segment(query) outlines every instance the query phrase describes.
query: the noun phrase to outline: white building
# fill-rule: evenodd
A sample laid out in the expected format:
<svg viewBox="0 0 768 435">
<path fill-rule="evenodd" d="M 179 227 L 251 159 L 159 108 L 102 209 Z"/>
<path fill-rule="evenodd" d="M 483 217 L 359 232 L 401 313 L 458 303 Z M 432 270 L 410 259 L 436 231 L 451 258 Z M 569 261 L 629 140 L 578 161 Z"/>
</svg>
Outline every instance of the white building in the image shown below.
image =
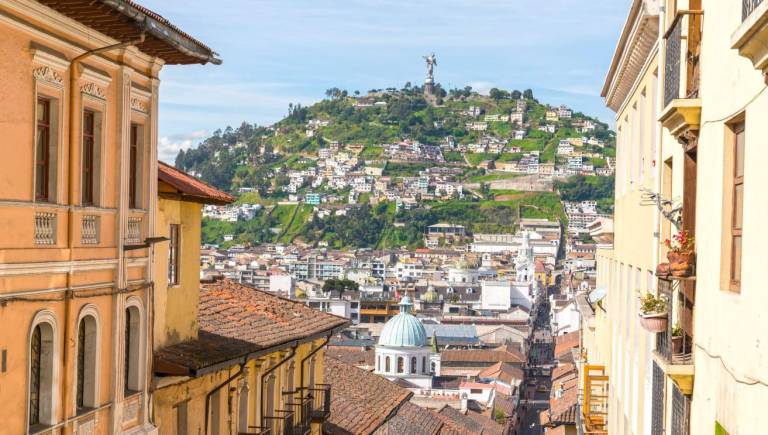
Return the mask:
<svg viewBox="0 0 768 435">
<path fill-rule="evenodd" d="M 439 354 L 433 353 L 423 323 L 410 313 L 412 306 L 410 299 L 406 294 L 400 302 L 400 313 L 387 321 L 382 331 L 375 349 L 375 373 L 392 381 L 401 380 L 413 385 L 414 389 L 432 389 L 432 375 L 439 372 Z"/>
</svg>

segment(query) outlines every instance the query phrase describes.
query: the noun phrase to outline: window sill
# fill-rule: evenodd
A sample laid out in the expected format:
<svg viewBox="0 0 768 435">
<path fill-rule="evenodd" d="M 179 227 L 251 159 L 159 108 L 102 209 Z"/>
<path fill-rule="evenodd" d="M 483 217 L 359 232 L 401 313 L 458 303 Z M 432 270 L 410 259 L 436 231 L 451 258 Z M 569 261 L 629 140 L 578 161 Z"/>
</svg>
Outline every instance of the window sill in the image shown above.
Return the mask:
<svg viewBox="0 0 768 435">
<path fill-rule="evenodd" d="M 741 56 L 748 58 L 753 64 L 755 68 L 766 72 L 768 69 L 768 2 L 763 2 L 747 17 L 731 36 L 731 47 L 737 50 Z"/>
</svg>

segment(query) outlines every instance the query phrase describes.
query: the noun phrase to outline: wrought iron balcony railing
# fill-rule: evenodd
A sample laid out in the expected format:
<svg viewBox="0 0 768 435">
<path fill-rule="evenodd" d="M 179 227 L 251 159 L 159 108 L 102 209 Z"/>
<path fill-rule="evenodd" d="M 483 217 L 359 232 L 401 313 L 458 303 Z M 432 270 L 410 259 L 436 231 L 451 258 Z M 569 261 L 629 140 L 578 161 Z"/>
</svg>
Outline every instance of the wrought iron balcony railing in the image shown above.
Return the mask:
<svg viewBox="0 0 768 435">
<path fill-rule="evenodd" d="M 287 392 L 284 395 L 286 402 L 286 406 L 293 410 L 294 414 L 294 422 L 293 435 L 307 435 L 311 433 L 312 411 L 312 399 L 307 388 L 299 388 L 298 390 Z"/>
<path fill-rule="evenodd" d="M 742 0 L 742 21 L 745 21 L 764 0 Z"/>
<path fill-rule="evenodd" d="M 693 336 L 692 331 L 693 304 L 685 295 L 682 289 L 675 292 L 672 285 L 684 286 L 685 284 L 664 279 L 658 279 L 659 294 L 666 296 L 669 318 L 667 329 L 656 335 L 656 351 L 668 364 L 685 365 L 693 364 L 692 351 Z M 678 314 L 676 318 L 671 317 L 673 312 Z"/>
<path fill-rule="evenodd" d="M 269 435 L 294 435 L 295 424 L 294 423 L 295 413 L 290 410 L 275 410 L 274 415 L 270 415 L 263 417 L 266 421 L 265 427 L 270 430 Z"/>
<path fill-rule="evenodd" d="M 701 44 L 703 15 L 702 11 L 684 10 L 677 13 L 671 25 L 664 36 L 666 43 L 664 85 L 664 106 L 668 106 L 674 99 L 685 98 L 698 98 L 699 82 L 699 53 Z"/>
<path fill-rule="evenodd" d="M 309 388 L 310 394 L 312 398 L 312 420 L 316 422 L 322 422 L 326 420 L 330 414 L 331 404 L 331 386 L 328 384 L 316 384 L 315 388 Z"/>
</svg>

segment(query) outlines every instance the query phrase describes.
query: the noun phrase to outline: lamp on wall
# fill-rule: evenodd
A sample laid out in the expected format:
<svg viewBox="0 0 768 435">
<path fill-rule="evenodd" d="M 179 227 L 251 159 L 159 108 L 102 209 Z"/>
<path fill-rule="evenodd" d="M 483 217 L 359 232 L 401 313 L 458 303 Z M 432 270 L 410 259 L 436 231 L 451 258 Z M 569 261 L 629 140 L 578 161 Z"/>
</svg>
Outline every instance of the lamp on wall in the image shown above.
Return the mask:
<svg viewBox="0 0 768 435">
<path fill-rule="evenodd" d="M 162 236 L 156 236 L 154 237 L 149 237 L 144 240 L 144 243 L 139 244 L 125 245 L 123 246 L 123 250 L 126 251 L 149 248 L 154 245 L 154 244 L 170 240 L 168 237 Z"/>
</svg>

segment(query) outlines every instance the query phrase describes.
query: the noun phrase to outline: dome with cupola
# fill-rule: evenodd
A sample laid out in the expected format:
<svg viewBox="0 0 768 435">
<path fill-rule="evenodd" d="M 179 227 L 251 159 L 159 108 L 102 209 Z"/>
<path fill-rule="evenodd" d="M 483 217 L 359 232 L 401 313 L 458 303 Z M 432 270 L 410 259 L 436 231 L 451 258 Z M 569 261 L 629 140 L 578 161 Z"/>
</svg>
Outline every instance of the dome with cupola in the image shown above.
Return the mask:
<svg viewBox="0 0 768 435">
<path fill-rule="evenodd" d="M 428 344 L 426 332 L 424 327 L 420 320 L 411 314 L 412 302 L 406 294 L 401 300 L 399 304 L 400 308 L 400 313 L 392 318 L 387 322 L 382 330 L 378 343 L 379 346 L 396 347 L 422 347 Z"/>
<path fill-rule="evenodd" d="M 436 303 L 440 301 L 440 296 L 432 285 L 430 284 L 427 289 L 427 291 L 422 294 L 420 299 L 424 302 L 429 303 Z"/>
</svg>

